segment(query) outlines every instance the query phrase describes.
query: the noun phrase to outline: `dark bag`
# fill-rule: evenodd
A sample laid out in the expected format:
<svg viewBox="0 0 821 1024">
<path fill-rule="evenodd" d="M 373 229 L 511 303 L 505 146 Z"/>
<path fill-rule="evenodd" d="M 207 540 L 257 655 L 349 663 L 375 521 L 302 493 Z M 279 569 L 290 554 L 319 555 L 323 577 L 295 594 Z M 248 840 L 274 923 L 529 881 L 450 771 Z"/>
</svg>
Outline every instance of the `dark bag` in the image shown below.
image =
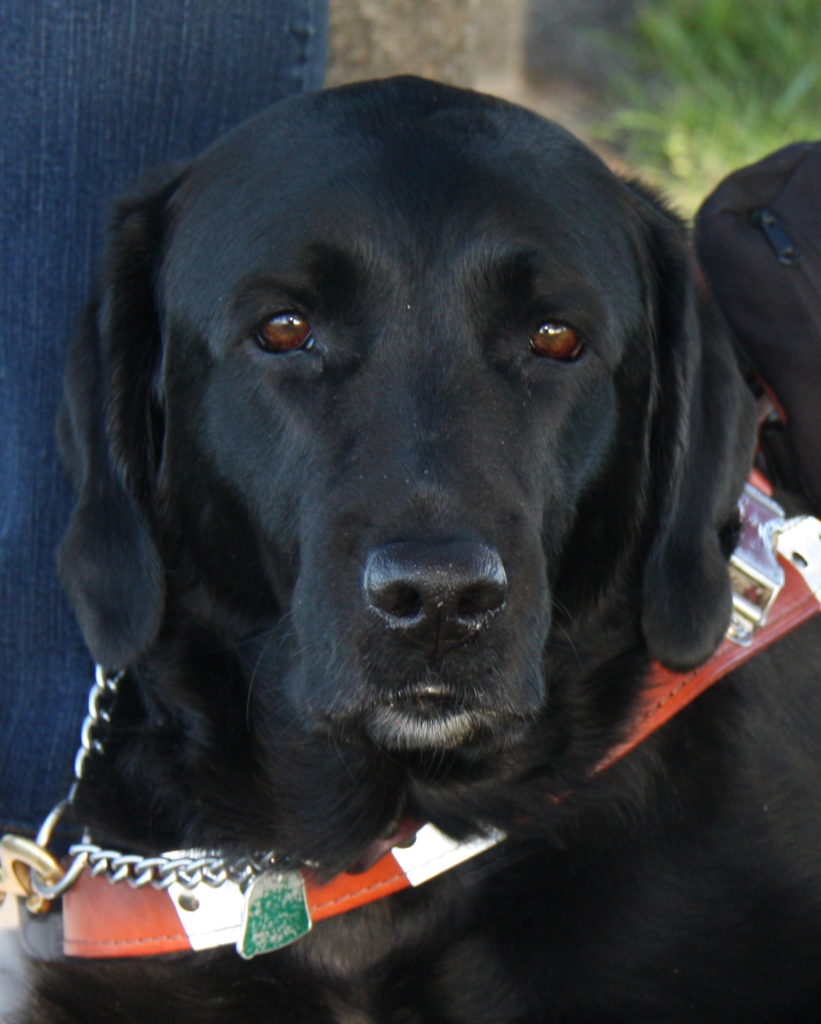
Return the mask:
<svg viewBox="0 0 821 1024">
<path fill-rule="evenodd" d="M 742 359 L 747 358 L 773 403 L 780 419 L 765 425 L 761 436 L 770 471 L 782 486 L 803 492 L 816 515 L 821 514 L 821 143 L 796 143 L 728 176 L 705 201 L 696 217 L 695 240 L 698 257 L 709 287 L 737 339 Z"/>
</svg>

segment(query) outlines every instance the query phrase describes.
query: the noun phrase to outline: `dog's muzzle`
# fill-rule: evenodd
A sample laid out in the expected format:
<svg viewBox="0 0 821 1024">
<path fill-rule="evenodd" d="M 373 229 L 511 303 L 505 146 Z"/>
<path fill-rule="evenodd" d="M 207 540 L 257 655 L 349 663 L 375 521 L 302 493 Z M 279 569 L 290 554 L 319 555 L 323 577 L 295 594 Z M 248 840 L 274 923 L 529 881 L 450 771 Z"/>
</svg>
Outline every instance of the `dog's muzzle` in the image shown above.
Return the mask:
<svg viewBox="0 0 821 1024">
<path fill-rule="evenodd" d="M 393 645 L 397 660 L 411 649 L 423 656 L 428 667 L 424 676 L 389 690 L 365 714 L 365 731 L 380 746 L 398 750 L 423 749 L 453 749 L 493 732 L 496 714 L 454 686 L 438 668 L 442 658 L 476 639 L 506 604 L 509 585 L 502 560 L 495 548 L 474 540 L 396 542 L 374 549 L 367 559 L 362 584 L 365 606 L 372 615 L 378 617 L 385 638 Z"/>
</svg>

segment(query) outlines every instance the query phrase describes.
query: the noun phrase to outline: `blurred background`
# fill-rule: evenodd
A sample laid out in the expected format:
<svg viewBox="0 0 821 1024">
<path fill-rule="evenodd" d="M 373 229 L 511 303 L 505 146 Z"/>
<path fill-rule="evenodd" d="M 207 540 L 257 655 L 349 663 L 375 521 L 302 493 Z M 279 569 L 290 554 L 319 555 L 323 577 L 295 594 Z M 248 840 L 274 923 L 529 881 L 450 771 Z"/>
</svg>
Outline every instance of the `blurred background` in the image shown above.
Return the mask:
<svg viewBox="0 0 821 1024">
<path fill-rule="evenodd" d="M 821 138 L 821 0 L 331 0 L 330 84 L 400 72 L 411 72 L 503 95 L 562 122 L 596 148 L 617 169 L 640 176 L 664 190 L 682 214 L 689 216 L 726 173 L 794 140 Z"/>
</svg>

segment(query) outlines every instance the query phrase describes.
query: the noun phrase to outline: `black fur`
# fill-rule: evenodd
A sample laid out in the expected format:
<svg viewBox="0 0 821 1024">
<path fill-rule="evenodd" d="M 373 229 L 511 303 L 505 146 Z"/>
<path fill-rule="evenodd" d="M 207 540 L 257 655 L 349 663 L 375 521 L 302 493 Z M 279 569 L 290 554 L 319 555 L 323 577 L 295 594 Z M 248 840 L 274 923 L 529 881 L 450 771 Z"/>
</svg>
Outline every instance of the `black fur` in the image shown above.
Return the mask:
<svg viewBox="0 0 821 1024">
<path fill-rule="evenodd" d="M 114 222 L 102 290 L 70 358 L 61 438 L 80 498 L 60 554 L 61 571 L 94 658 L 111 668 L 129 668 L 105 756 L 82 789 L 77 815 L 114 846 L 144 850 L 198 846 L 234 852 L 274 847 L 331 875 L 352 865 L 405 812 L 460 836 L 491 825 L 512 833 L 507 843 L 433 882 L 319 926 L 291 948 L 245 963 L 231 950 L 146 960 L 41 964 L 26 1021 L 373 1022 L 392 1024 L 815 1022 L 821 1018 L 821 766 L 819 762 L 819 625 L 810 624 L 717 686 L 631 755 L 592 780 L 588 772 L 625 732 L 651 658 L 680 670 L 707 659 L 727 625 L 730 599 L 726 565 L 754 433 L 752 405 L 720 327 L 700 314 L 685 229 L 646 189 L 622 182 L 563 130 L 505 102 L 412 79 L 354 86 L 282 103 L 230 133 L 165 186 L 122 205 Z M 455 541 L 498 551 L 507 577 L 506 603 L 459 643 L 409 641 L 366 606 L 361 585 L 369 552 L 400 541 L 430 547 Z M 312 321 L 313 346 L 281 356 L 262 351 L 254 340 L 259 322 L 283 309 Z M 532 354 L 528 336 L 546 321 L 571 324 L 587 344 L 577 361 L 554 361 Z"/>
</svg>

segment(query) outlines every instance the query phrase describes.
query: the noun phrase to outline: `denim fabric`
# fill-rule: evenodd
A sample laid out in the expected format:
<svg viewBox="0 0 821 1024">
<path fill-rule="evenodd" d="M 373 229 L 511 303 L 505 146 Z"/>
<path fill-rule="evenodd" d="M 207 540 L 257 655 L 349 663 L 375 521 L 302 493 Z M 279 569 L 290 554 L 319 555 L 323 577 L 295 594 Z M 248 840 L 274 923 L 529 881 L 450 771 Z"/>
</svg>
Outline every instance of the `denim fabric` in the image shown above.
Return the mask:
<svg viewBox="0 0 821 1024">
<path fill-rule="evenodd" d="M 0 826 L 32 830 L 68 784 L 93 668 L 56 578 L 54 552 L 68 517 L 71 498 L 56 455 L 53 430 L 65 352 L 89 288 L 110 201 L 152 167 L 193 155 L 224 130 L 282 96 L 322 86 L 327 36 L 327 0 L 5 0 L 0 6 L 0 127 L 2 222 L 0 226 L 0 426 Z"/>
</svg>

